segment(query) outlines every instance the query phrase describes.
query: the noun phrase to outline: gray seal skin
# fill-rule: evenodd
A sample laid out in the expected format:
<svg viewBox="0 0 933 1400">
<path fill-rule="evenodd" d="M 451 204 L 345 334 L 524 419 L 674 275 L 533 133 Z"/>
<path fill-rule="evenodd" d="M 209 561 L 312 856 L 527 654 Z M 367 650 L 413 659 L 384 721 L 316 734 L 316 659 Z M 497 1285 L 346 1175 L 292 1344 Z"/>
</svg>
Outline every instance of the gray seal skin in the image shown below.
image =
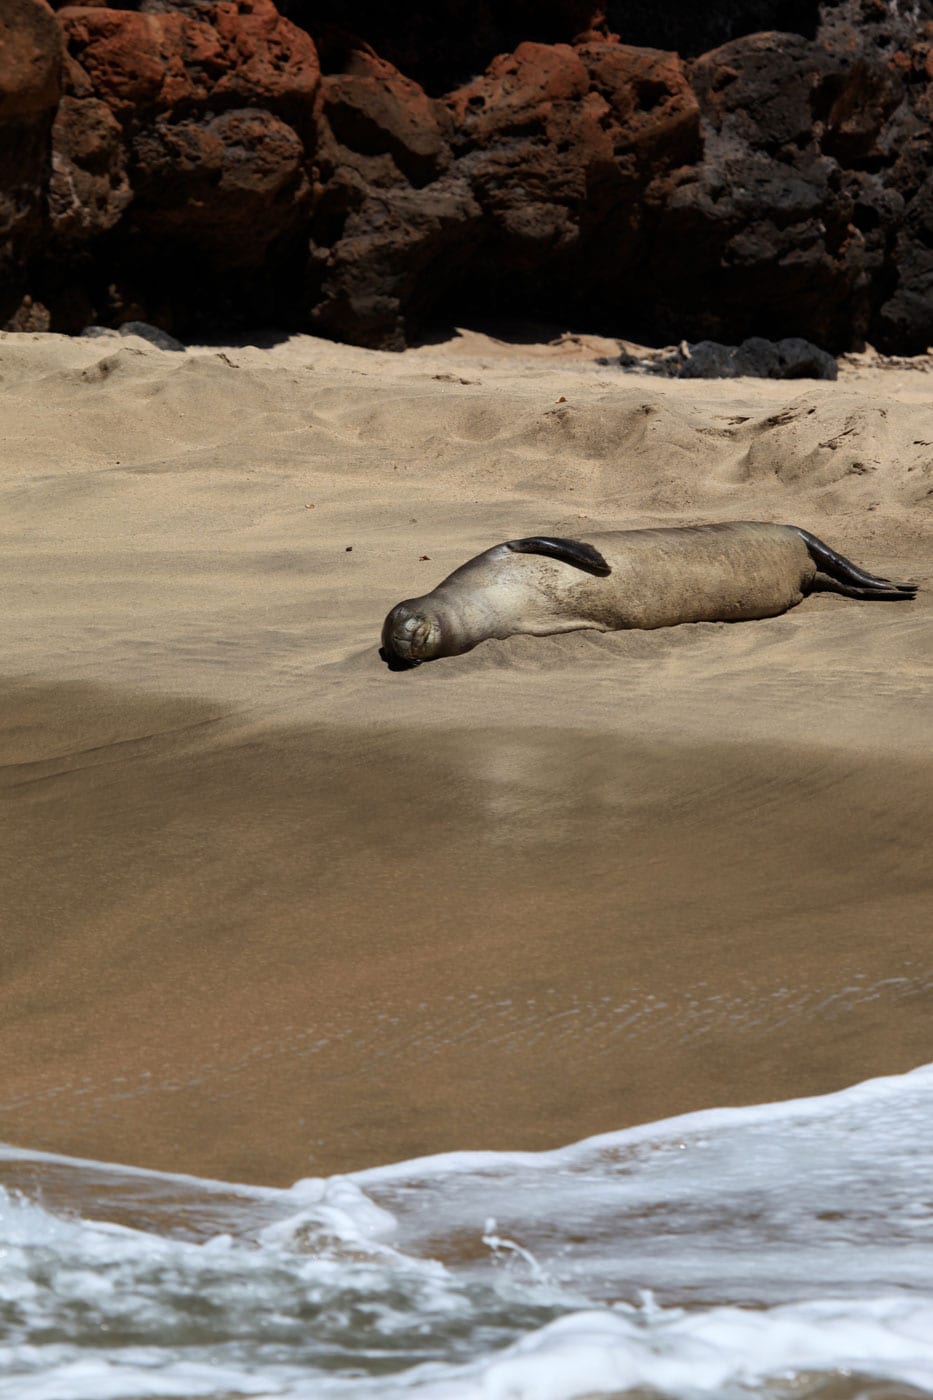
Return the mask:
<svg viewBox="0 0 933 1400">
<path fill-rule="evenodd" d="M 589 542 L 542 536 L 501 543 L 463 564 L 427 595 L 398 603 L 389 613 L 383 626 L 381 656 L 392 669 L 405 669 L 435 658 L 464 653 L 484 640 L 520 634 L 548 635 L 578 630 L 650 629 L 690 622 L 751 620 L 780 615 L 814 591 L 827 591 L 867 600 L 905 601 L 915 597 L 915 585 L 894 583 L 866 572 L 800 527 L 756 522 L 731 522 L 698 526 L 632 530 L 592 535 Z"/>
</svg>

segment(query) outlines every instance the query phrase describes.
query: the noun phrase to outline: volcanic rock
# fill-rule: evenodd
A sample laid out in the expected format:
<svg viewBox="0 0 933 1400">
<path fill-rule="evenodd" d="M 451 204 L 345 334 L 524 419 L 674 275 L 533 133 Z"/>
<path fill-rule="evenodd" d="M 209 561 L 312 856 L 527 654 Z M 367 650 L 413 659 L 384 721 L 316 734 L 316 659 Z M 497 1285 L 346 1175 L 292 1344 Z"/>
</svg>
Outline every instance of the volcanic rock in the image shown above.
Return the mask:
<svg viewBox="0 0 933 1400">
<path fill-rule="evenodd" d="M 839 374 L 835 358 L 806 340 L 795 337 L 772 341 L 759 337 L 750 337 L 737 347 L 706 340 L 691 344 L 683 341 L 677 349 L 638 356 L 623 352 L 618 362 L 625 371 L 682 379 L 718 379 L 744 377 L 779 379 L 812 379 L 835 380 Z"/>
<path fill-rule="evenodd" d="M 350 56 L 343 72 L 325 77 L 322 86 L 322 112 L 336 141 L 341 147 L 366 155 L 390 155 L 401 174 L 417 188 L 428 183 L 446 167 L 449 156 L 435 105 L 417 84 L 406 78 L 391 65 L 367 50 L 356 50 Z"/>
<path fill-rule="evenodd" d="M 21 303 L 26 291 L 25 266 L 32 251 L 45 243 L 44 203 L 51 165 L 51 128 L 60 94 L 64 48 L 61 32 L 51 9 L 41 0 L 6 0 L 0 15 L 0 325 L 18 312 L 28 315 L 33 302 Z"/>
<path fill-rule="evenodd" d="M 70 53 L 98 96 L 122 117 L 140 119 L 148 110 L 189 112 L 196 107 L 222 108 L 260 106 L 301 123 L 309 118 L 320 77 L 316 51 L 309 37 L 280 15 L 272 0 L 210 0 L 191 14 L 175 9 L 160 14 L 70 5 L 58 12 Z"/>
<path fill-rule="evenodd" d="M 137 135 L 132 144 L 136 188 L 132 222 L 139 232 L 152 238 L 169 239 L 214 253 L 227 266 L 243 267 L 261 265 L 269 245 L 298 221 L 309 191 L 304 171 L 304 147 L 293 129 L 267 111 L 252 108 L 226 111 L 209 119 L 153 123 Z"/>
<path fill-rule="evenodd" d="M 392 184 L 391 172 L 364 168 L 345 151 L 329 178 L 345 188 L 344 207 L 353 218 L 331 235 L 330 252 L 322 257 L 321 299 L 312 316 L 315 324 L 336 337 L 395 345 L 423 328 L 432 310 L 467 297 L 474 310 L 510 308 L 523 287 L 548 285 L 555 302 L 567 309 L 618 300 L 627 269 L 646 233 L 643 194 L 654 178 L 699 152 L 699 109 L 677 56 L 590 41 L 579 47 L 526 43 L 494 60 L 485 74 L 433 106 L 431 158 L 440 169 L 447 165 L 447 149 L 433 133 L 447 131 L 451 177 L 414 190 L 366 198 L 348 168 L 372 184 Z M 338 127 L 342 138 L 371 153 L 389 148 L 385 137 L 377 143 L 346 121 Z M 363 328 L 362 306 L 373 307 L 373 326 Z M 375 289 L 386 275 L 392 284 L 387 297 Z M 324 111 L 330 100 L 332 79 L 324 78 Z M 428 99 L 410 93 L 408 102 L 422 106 Z M 397 303 L 394 325 L 386 321 L 392 302 Z M 415 258 L 409 270 L 400 259 Z"/>
<path fill-rule="evenodd" d="M 658 6 L 646 0 L 455 0 L 398 11 L 364 0 L 165 0 L 87 0 L 51 8 L 41 0 L 5 0 L 0 36 L 0 323 L 74 329 L 95 321 L 148 320 L 187 335 L 263 323 L 308 328 L 367 345 L 401 347 L 437 321 L 496 314 L 562 322 L 651 343 L 803 338 L 834 352 L 873 342 L 884 352 L 923 351 L 933 332 L 933 0 L 749 0 Z"/>
<path fill-rule="evenodd" d="M 107 104 L 95 98 L 78 99 L 67 95 L 61 99 L 52 129 L 52 169 L 48 189 L 48 211 L 52 234 L 64 243 L 84 242 L 114 226 L 133 197 L 127 173 L 122 130 Z"/>
<path fill-rule="evenodd" d="M 435 308 L 459 288 L 463 267 L 469 265 L 474 243 L 482 228 L 482 214 L 466 181 L 451 175 L 420 191 L 401 188 L 372 195 L 350 214 L 333 249 L 317 248 L 318 290 L 310 317 L 314 328 L 352 343 L 399 350 L 428 323 Z"/>
</svg>

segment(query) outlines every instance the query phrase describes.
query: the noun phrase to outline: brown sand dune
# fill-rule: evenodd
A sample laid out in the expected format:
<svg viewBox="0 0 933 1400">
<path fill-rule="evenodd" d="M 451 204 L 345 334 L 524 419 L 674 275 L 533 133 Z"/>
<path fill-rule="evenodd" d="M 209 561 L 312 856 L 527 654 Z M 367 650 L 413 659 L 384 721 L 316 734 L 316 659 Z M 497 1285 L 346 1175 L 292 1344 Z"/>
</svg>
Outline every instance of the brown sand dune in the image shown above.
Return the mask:
<svg viewBox="0 0 933 1400">
<path fill-rule="evenodd" d="M 454 1147 L 538 1147 L 695 1107 L 817 1092 L 931 1059 L 930 507 L 933 502 L 933 404 L 928 373 L 849 366 L 837 383 L 675 383 L 630 377 L 594 361 L 612 347 L 586 336 L 525 348 L 473 333 L 394 357 L 300 338 L 266 346 L 162 352 L 142 341 L 0 336 L 0 491 L 2 880 L 0 1137 L 34 1147 L 243 1179 L 277 1181 Z M 467 656 L 392 675 L 375 654 L 384 613 L 399 598 L 425 591 L 471 554 L 512 536 L 732 518 L 788 520 L 812 530 L 873 571 L 927 583 L 916 603 L 887 607 L 822 596 L 767 622 L 485 643 Z"/>
</svg>

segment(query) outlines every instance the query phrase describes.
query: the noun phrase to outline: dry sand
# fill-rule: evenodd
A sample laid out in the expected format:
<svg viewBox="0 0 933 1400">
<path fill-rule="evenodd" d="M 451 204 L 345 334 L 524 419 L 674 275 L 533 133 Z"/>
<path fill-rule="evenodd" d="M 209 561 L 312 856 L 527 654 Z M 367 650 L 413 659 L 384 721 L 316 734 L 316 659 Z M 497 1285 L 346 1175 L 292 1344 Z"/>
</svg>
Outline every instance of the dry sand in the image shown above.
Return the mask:
<svg viewBox="0 0 933 1400">
<path fill-rule="evenodd" d="M 31 1147 L 271 1184 L 448 1148 L 538 1148 L 692 1108 L 821 1092 L 933 1059 L 931 900 L 930 518 L 933 501 L 933 375 L 850 363 L 837 383 L 671 383 L 627 376 L 594 360 L 615 347 L 583 336 L 535 347 L 467 334 L 395 357 L 299 338 L 270 345 L 164 353 L 141 341 L 0 335 L 2 934 L 0 1137 Z M 512 639 L 408 673 L 389 673 L 375 652 L 384 612 L 400 598 L 425 591 L 468 556 L 506 537 L 733 518 L 798 522 L 872 570 L 928 584 L 915 604 L 881 605 L 818 596 L 780 619 L 639 633 Z"/>
</svg>

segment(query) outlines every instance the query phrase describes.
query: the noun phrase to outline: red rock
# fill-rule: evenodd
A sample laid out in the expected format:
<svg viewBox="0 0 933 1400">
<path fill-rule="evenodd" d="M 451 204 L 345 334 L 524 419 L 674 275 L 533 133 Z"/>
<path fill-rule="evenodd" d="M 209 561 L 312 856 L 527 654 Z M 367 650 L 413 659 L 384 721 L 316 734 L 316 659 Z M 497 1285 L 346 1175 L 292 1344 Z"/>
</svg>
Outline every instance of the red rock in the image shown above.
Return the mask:
<svg viewBox="0 0 933 1400">
<path fill-rule="evenodd" d="M 479 147 L 497 163 L 500 179 L 505 168 L 512 168 L 517 185 L 535 197 L 587 199 L 594 167 L 624 163 L 626 176 L 645 175 L 696 156 L 699 149 L 699 108 L 676 55 L 600 41 L 579 46 L 524 44 L 513 54 L 496 59 L 486 75 L 447 99 L 457 131 L 455 149 Z M 638 153 L 634 164 L 625 157 Z"/>
<path fill-rule="evenodd" d="M 147 110 L 171 111 L 180 107 L 218 102 L 268 106 L 273 109 L 310 114 L 320 77 L 316 50 L 309 36 L 280 15 L 271 0 L 223 0 L 204 9 L 202 19 L 178 12 L 154 14 L 69 6 L 58 12 L 71 55 L 86 75 L 95 94 L 121 115 L 139 117 Z"/>
<path fill-rule="evenodd" d="M 345 0 L 345 12 L 316 0 L 289 0 L 290 23 L 269 0 L 111 0 L 77 0 L 52 10 L 41 0 L 0 0 L 0 319 L 78 325 L 105 285 L 117 288 L 98 312 L 191 326 L 288 318 L 364 344 L 401 345 L 435 316 L 461 308 L 552 317 L 629 334 L 728 341 L 799 333 L 837 349 L 869 336 L 884 349 L 924 348 L 933 337 L 933 65 L 930 26 L 887 0 L 823 0 L 806 32 L 743 34 L 704 54 L 697 37 L 734 35 L 736 8 L 675 5 L 656 16 L 616 0 L 448 0 L 431 12 Z M 683 38 L 695 60 L 618 42 L 608 27 Z M 758 0 L 749 8 L 767 24 L 790 12 L 780 0 Z"/>
<path fill-rule="evenodd" d="M 437 104 L 428 97 L 420 86 L 402 75 L 391 65 L 368 51 L 361 49 L 353 52 L 342 73 L 326 76 L 322 81 L 322 111 L 338 143 L 351 150 L 368 155 L 389 154 L 402 173 L 415 185 L 424 185 L 447 165 L 449 156 L 438 116 Z"/>
<path fill-rule="evenodd" d="M 53 165 L 49 188 L 49 214 L 53 233 L 65 242 L 83 241 L 111 228 L 116 224 L 132 198 L 127 172 L 121 127 L 106 104 L 93 98 L 83 100 L 65 95 L 60 103 L 53 128 Z"/>
<path fill-rule="evenodd" d="M 61 86 L 63 47 L 61 34 L 51 9 L 41 0 L 4 0 L 0 15 L 0 325 L 35 325 L 37 303 L 22 300 L 29 290 L 21 269 L 35 249 L 43 245 L 47 232 L 44 222 L 44 192 L 51 164 L 50 129 Z"/>
<path fill-rule="evenodd" d="M 843 77 L 826 119 L 826 127 L 822 142 L 823 149 L 846 165 L 879 155 L 877 143 L 882 130 L 903 99 L 904 85 L 895 66 L 869 62 L 863 58 L 856 61 Z"/>
<path fill-rule="evenodd" d="M 670 168 L 698 158 L 701 152 L 699 105 L 677 54 L 602 41 L 581 46 L 577 50 L 587 69 L 592 87 L 607 101 L 610 115 L 608 127 L 613 149 L 617 153 L 628 150 L 637 151 L 640 162 L 660 168 Z"/>
<path fill-rule="evenodd" d="M 180 15 L 153 15 L 88 8 L 67 7 L 58 13 L 66 37 L 70 54 L 85 75 L 94 93 L 117 112 L 156 106 L 164 84 L 171 83 L 181 65 L 178 49 L 186 20 Z M 188 92 L 193 97 L 193 85 L 189 85 Z"/>
<path fill-rule="evenodd" d="M 242 105 L 260 102 L 273 108 L 288 107 L 309 111 L 319 86 L 320 70 L 316 48 L 310 36 L 279 14 L 272 0 L 225 0 L 213 8 L 213 22 L 221 41 L 226 71 L 219 78 L 213 95 L 217 97 L 235 99 Z"/>
<path fill-rule="evenodd" d="M 446 98 L 453 126 L 452 146 L 480 204 L 495 225 L 497 253 L 505 266 L 530 268 L 548 254 L 576 242 L 588 195 L 588 174 L 612 160 L 612 144 L 604 127 L 607 105 L 598 94 L 591 92 L 587 68 L 571 46 L 524 43 L 512 54 L 499 56 L 483 76 Z"/>
<path fill-rule="evenodd" d="M 446 102 L 456 128 L 459 144 L 482 146 L 504 137 L 538 132 L 553 137 L 559 134 L 553 122 L 563 125 L 569 115 L 566 104 L 581 102 L 589 90 L 588 70 L 574 49 L 565 44 L 549 45 L 528 42 L 520 45 L 516 51 L 496 58 L 483 76 L 448 96 Z"/>
<path fill-rule="evenodd" d="M 344 228 L 332 242 L 330 254 L 320 253 L 321 299 L 313 319 L 330 333 L 371 344 L 399 345 L 423 324 L 433 278 L 435 302 L 468 280 L 488 309 L 535 277 L 545 278 L 556 299 L 568 300 L 617 297 L 626 262 L 641 235 L 642 195 L 649 182 L 699 151 L 699 109 L 676 55 L 625 47 L 588 34 L 583 45 L 523 43 L 513 53 L 498 56 L 483 75 L 443 99 L 456 178 L 428 185 L 420 196 L 382 193 L 372 200 L 342 172 L 325 171 L 331 193 L 335 179 L 348 179 Z M 377 146 L 370 127 L 345 123 L 343 140 L 373 150 Z M 434 252 L 440 237 L 448 240 L 449 257 L 440 259 Z M 419 276 L 410 278 L 404 261 L 415 263 Z M 353 180 L 374 176 L 357 165 Z M 372 59 L 366 59 L 372 77 L 381 76 Z M 325 112 L 331 78 L 324 78 Z"/>
<path fill-rule="evenodd" d="M 269 244 L 293 226 L 307 202 L 309 191 L 304 169 L 304 147 L 293 129 L 280 119 L 259 109 L 236 109 L 205 120 L 159 122 L 139 133 L 134 142 L 135 184 L 134 225 L 143 235 L 177 239 L 180 244 L 211 251 L 228 267 L 253 266 L 261 263 Z"/>
<path fill-rule="evenodd" d="M 63 51 L 61 34 L 51 9 L 43 0 L 4 0 L 0 12 L 0 122 L 27 121 L 40 117 L 54 107 L 59 97 Z"/>
</svg>

